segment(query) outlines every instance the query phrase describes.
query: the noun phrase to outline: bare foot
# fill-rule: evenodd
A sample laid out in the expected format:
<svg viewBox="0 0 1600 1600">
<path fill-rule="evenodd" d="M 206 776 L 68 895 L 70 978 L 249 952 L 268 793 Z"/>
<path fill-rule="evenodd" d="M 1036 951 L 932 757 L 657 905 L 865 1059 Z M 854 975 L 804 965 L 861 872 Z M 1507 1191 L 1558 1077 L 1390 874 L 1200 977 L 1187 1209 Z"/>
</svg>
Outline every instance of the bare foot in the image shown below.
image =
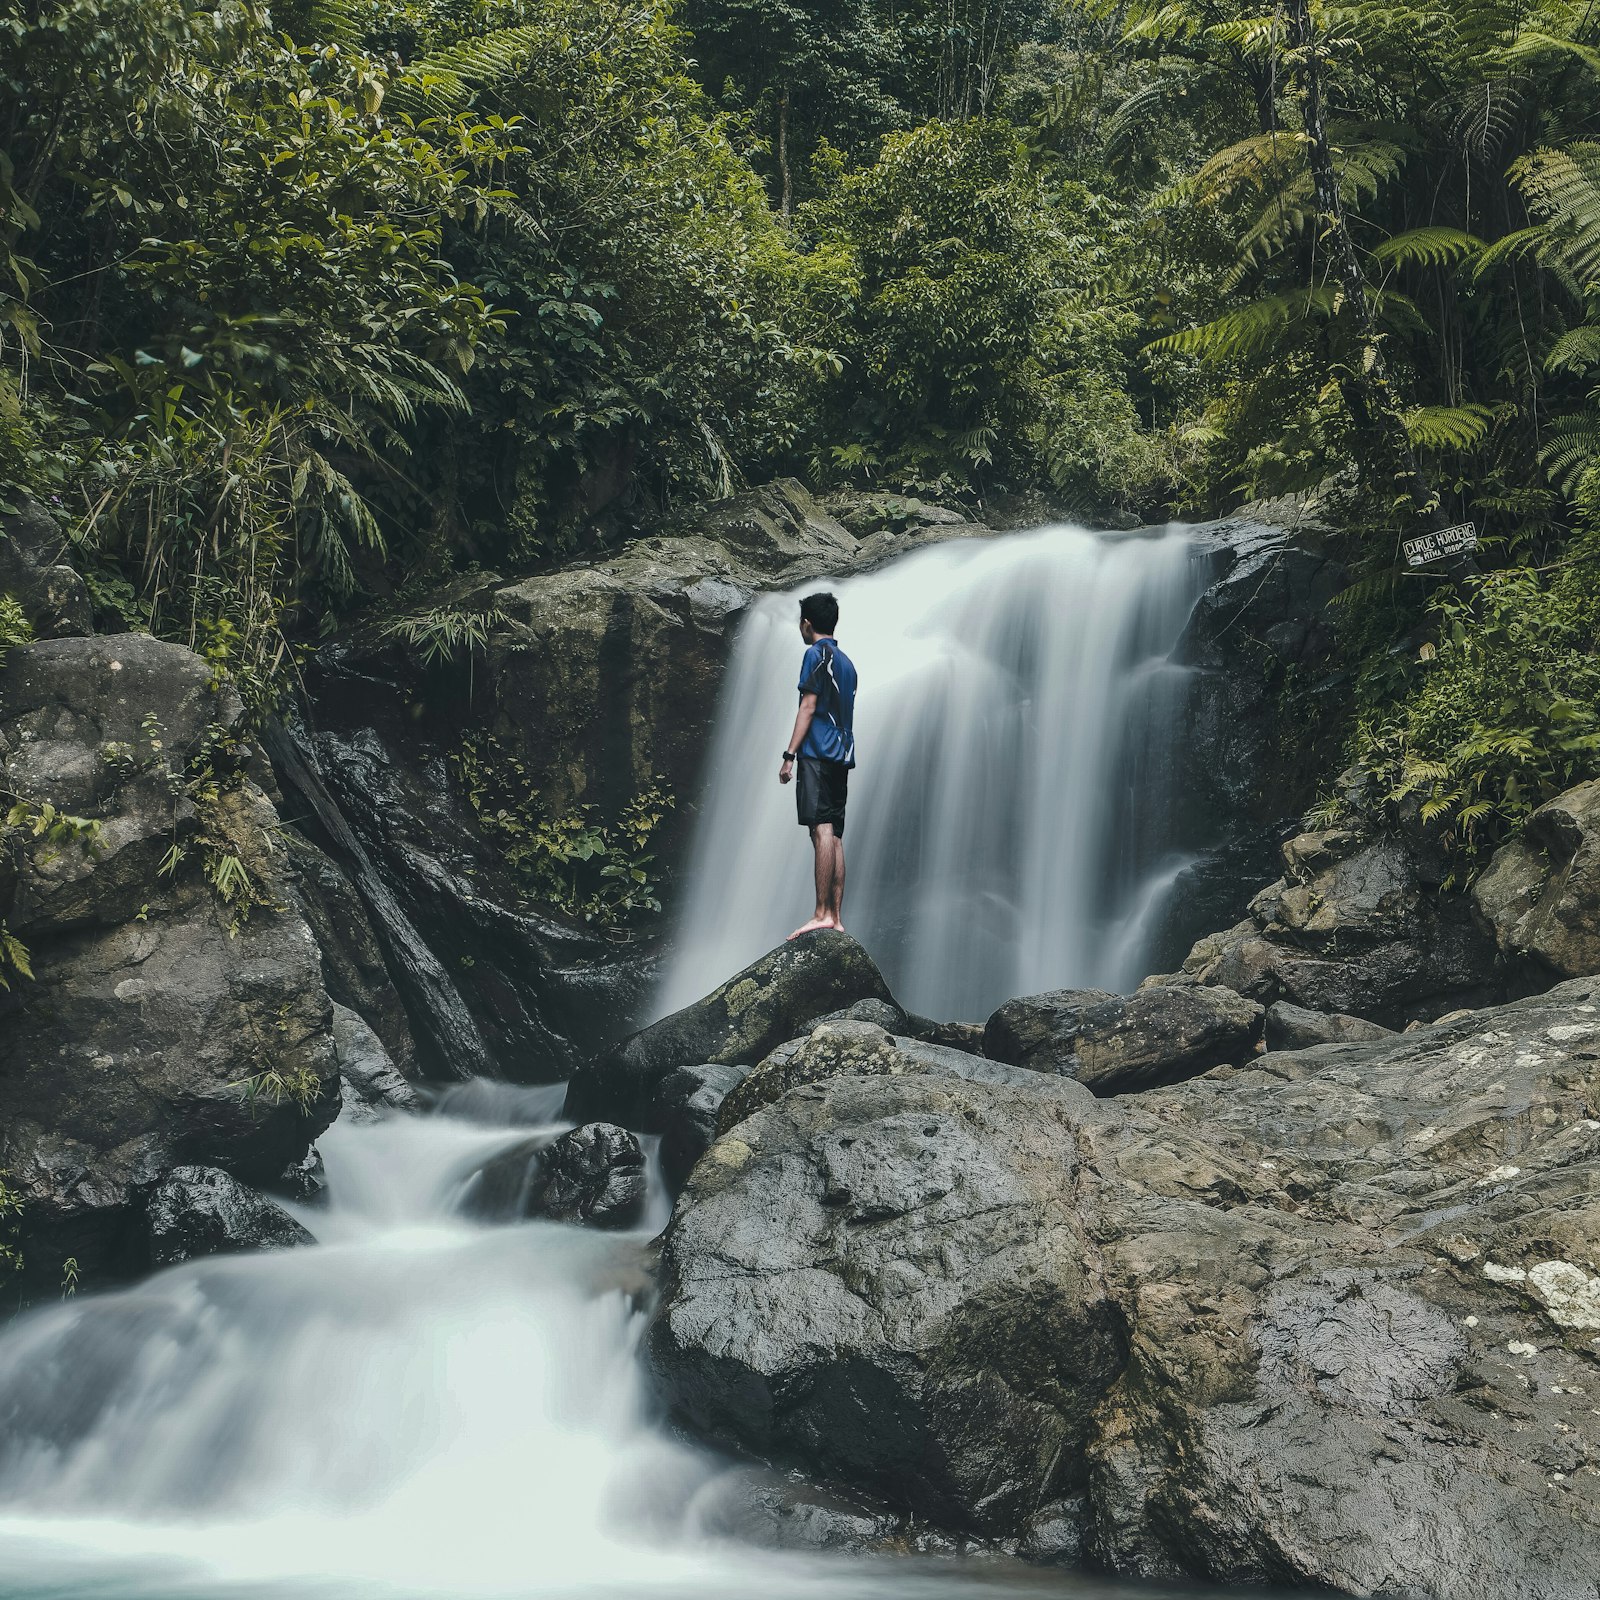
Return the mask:
<svg viewBox="0 0 1600 1600">
<path fill-rule="evenodd" d="M 835 929 L 836 924 L 830 917 L 814 917 L 798 928 L 787 937 L 791 940 L 805 934 L 815 931 Z"/>
</svg>

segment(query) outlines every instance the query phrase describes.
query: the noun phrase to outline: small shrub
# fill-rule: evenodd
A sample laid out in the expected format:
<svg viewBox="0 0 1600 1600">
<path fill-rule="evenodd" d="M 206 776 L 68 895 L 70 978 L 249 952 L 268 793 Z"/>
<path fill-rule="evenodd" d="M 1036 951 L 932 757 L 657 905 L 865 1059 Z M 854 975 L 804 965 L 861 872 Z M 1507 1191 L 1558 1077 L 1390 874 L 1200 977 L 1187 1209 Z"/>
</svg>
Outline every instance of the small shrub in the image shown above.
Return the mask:
<svg viewBox="0 0 1600 1600">
<path fill-rule="evenodd" d="M 466 798 L 525 896 L 580 920 L 607 927 L 619 927 L 660 910 L 651 843 L 674 799 L 658 781 L 628 801 L 612 822 L 598 821 L 591 805 L 555 817 L 543 813 L 522 761 L 488 734 L 470 738 L 453 757 L 453 766 Z"/>
</svg>

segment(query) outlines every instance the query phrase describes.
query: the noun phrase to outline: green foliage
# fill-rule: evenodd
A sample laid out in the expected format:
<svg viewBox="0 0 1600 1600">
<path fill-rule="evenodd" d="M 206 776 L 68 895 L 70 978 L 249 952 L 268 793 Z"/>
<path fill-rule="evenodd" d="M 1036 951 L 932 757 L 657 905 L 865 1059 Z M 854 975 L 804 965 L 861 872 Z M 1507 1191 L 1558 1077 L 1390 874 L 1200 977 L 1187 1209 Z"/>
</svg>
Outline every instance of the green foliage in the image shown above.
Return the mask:
<svg viewBox="0 0 1600 1600">
<path fill-rule="evenodd" d="M 311 1114 L 322 1092 L 322 1082 L 308 1065 L 287 1070 L 272 1067 L 228 1085 L 238 1091 L 252 1118 L 261 1114 L 263 1108 L 271 1109 L 287 1103 L 296 1107 L 304 1117 Z"/>
<path fill-rule="evenodd" d="M 11 932 L 4 922 L 0 920 L 0 989 L 10 990 L 12 976 L 32 981 L 34 975 L 31 964 L 31 957 L 26 945 Z"/>
<path fill-rule="evenodd" d="M 419 613 L 394 619 L 384 625 L 384 633 L 401 641 L 416 654 L 425 667 L 453 661 L 463 650 L 469 654 L 486 646 L 495 625 L 504 617 L 497 609 L 470 611 L 440 605 Z"/>
<path fill-rule="evenodd" d="M 599 821 L 592 805 L 553 817 L 542 811 L 523 762 L 490 734 L 469 738 L 451 759 L 458 781 L 487 836 L 495 842 L 514 880 L 530 900 L 552 906 L 570 917 L 615 930 L 661 910 L 654 873 L 653 840 L 674 799 L 658 782 L 630 799 L 611 822 Z"/>
<path fill-rule="evenodd" d="M 910 489 L 940 485 L 1013 487 L 1042 482 L 1086 503 L 1122 497 L 1111 481 L 1139 432 L 1124 380 L 1138 318 L 1105 287 L 1120 265 L 1116 239 L 1104 237 L 1110 216 L 1087 189 L 1068 180 L 1045 181 L 1013 126 L 994 119 L 925 126 L 888 136 L 875 163 L 852 171 L 831 156 L 820 174 L 821 195 L 800 216 L 818 255 L 833 252 L 849 290 L 841 320 L 843 365 L 828 383 L 817 472 L 848 476 L 861 469 Z"/>
<path fill-rule="evenodd" d="M 19 601 L 9 594 L 0 593 L 0 666 L 3 666 L 10 649 L 32 641 L 33 630 Z"/>
<path fill-rule="evenodd" d="M 1481 585 L 1473 603 L 1452 589 L 1440 592 L 1432 607 L 1439 642 L 1424 646 L 1412 686 L 1398 706 L 1385 706 L 1363 722 L 1357 752 L 1386 782 L 1392 802 L 1416 799 L 1422 816 L 1472 865 L 1479 862 L 1537 806 L 1569 786 L 1600 775 L 1600 545 L 1591 541 L 1549 579 L 1518 567 L 1491 575 Z"/>
</svg>

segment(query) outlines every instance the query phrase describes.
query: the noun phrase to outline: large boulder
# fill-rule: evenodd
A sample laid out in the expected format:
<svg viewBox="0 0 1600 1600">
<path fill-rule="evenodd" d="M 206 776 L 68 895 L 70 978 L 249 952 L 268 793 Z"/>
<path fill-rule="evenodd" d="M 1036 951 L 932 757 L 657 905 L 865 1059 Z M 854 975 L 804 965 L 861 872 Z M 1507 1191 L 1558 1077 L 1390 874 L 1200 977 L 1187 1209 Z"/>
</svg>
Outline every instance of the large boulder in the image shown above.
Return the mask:
<svg viewBox="0 0 1600 1600">
<path fill-rule="evenodd" d="M 677 1067 L 695 1063 L 756 1063 L 816 1018 L 864 999 L 893 1002 L 887 985 L 865 949 L 844 933 L 828 930 L 787 941 L 719 987 L 712 994 L 634 1034 L 596 1060 L 579 1069 L 569 1086 L 565 1115 L 576 1120 L 604 1117 L 654 1133 L 659 1128 L 652 1100 L 661 1081 Z"/>
<path fill-rule="evenodd" d="M 1600 979 L 1404 1035 L 1267 1056 L 1135 1097 L 1097 1099 L 1073 1081 L 1035 1073 L 1017 1084 L 891 1074 L 804 1082 L 721 1137 L 696 1167 L 663 1242 L 662 1291 L 647 1346 L 666 1400 L 681 1421 L 719 1440 L 957 1530 L 1012 1535 L 1075 1518 L 1091 1563 L 1126 1576 L 1500 1600 L 1579 1600 L 1600 1568 L 1600 1420 L 1591 1405 L 1600 1296 Z"/>
<path fill-rule="evenodd" d="M 1531 965 L 1539 977 L 1573 977 L 1600 972 L 1600 780 L 1570 789 L 1537 809 L 1528 820 L 1521 837 L 1501 847 L 1471 890 L 1474 903 L 1506 958 Z"/>
<path fill-rule="evenodd" d="M 1392 1027 L 1505 998 L 1506 983 L 1493 943 L 1475 922 L 1467 896 L 1443 889 L 1429 864 L 1409 842 L 1358 822 L 1299 834 L 1281 846 L 1284 875 L 1254 896 L 1246 920 L 1195 942 L 1178 973 L 1146 979 L 1147 985 L 1208 985 L 1224 987 L 1268 1005 L 1281 1000 L 1307 1010 L 1350 1015 Z"/>
<path fill-rule="evenodd" d="M 208 1255 L 290 1247 L 314 1243 L 313 1236 L 280 1207 L 216 1167 L 184 1166 L 173 1169 L 150 1192 L 146 1206 L 151 1268 L 160 1268 Z"/>
<path fill-rule="evenodd" d="M 1075 1078 L 1100 1095 L 1124 1093 L 1190 1077 L 1221 1064 L 1243 1061 L 1255 1053 L 1262 1039 L 1263 1007 L 1225 988 L 1152 986 L 1126 997 L 1093 990 L 1056 991 L 1007 1001 L 989 1018 L 983 1033 L 983 1054 L 995 1060 Z"/>
<path fill-rule="evenodd" d="M 944 1079 L 841 1077 L 799 1087 L 716 1143 L 695 1169 L 667 1238 L 662 1264 L 662 1303 L 650 1335 L 651 1358 L 679 1418 L 698 1430 L 775 1460 L 804 1462 L 815 1473 L 950 1525 L 1004 1531 L 1083 1477 L 1093 1409 L 1126 1365 L 1127 1346 L 1121 1313 L 1103 1292 L 1095 1245 L 1079 1220 L 1056 1198 L 1077 1176 L 1069 1109 L 1085 1091 L 1066 1083 L 1037 1091 Z"/>
<path fill-rule="evenodd" d="M 12 873 L 0 875 L 0 918 L 30 951 L 33 980 L 15 978 L 0 1000 L 0 1167 L 22 1202 L 23 1255 L 32 1291 L 55 1290 L 63 1260 L 74 1258 L 86 1285 L 141 1268 L 145 1252 L 140 1195 L 177 1165 L 213 1166 L 249 1183 L 270 1183 L 302 1156 L 339 1107 L 329 1003 L 311 930 L 291 904 L 276 810 L 248 775 L 251 753 L 238 739 L 239 701 L 207 664 L 186 649 L 141 635 L 49 639 L 13 651 L 0 675 L 0 779 L 27 809 L 27 819 L 0 842 Z"/>
</svg>

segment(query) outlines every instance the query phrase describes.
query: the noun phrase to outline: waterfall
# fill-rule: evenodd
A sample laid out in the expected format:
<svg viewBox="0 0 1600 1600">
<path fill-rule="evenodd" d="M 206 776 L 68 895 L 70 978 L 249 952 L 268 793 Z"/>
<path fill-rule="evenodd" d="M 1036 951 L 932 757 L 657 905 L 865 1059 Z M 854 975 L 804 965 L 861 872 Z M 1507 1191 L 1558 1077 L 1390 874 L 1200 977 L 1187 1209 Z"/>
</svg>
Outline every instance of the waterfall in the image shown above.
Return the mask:
<svg viewBox="0 0 1600 1600">
<path fill-rule="evenodd" d="M 1061 987 L 1131 988 L 1147 971 L 1191 857 L 1176 773 L 1191 674 L 1169 659 L 1207 577 L 1204 562 L 1181 527 L 1130 537 L 1055 525 L 1021 536 L 929 546 L 869 575 L 763 598 L 745 619 L 730 666 L 671 959 L 658 997 L 661 1012 L 686 1004 L 771 947 L 811 912 L 810 849 L 795 821 L 793 791 L 777 784 L 778 760 L 793 717 L 799 655 L 797 594 L 831 586 L 841 603 L 838 639 L 861 673 L 856 715 L 858 757 L 847 818 L 845 926 L 873 952 L 901 1003 L 937 1018 L 979 1020 L 1008 996 Z"/>
</svg>

